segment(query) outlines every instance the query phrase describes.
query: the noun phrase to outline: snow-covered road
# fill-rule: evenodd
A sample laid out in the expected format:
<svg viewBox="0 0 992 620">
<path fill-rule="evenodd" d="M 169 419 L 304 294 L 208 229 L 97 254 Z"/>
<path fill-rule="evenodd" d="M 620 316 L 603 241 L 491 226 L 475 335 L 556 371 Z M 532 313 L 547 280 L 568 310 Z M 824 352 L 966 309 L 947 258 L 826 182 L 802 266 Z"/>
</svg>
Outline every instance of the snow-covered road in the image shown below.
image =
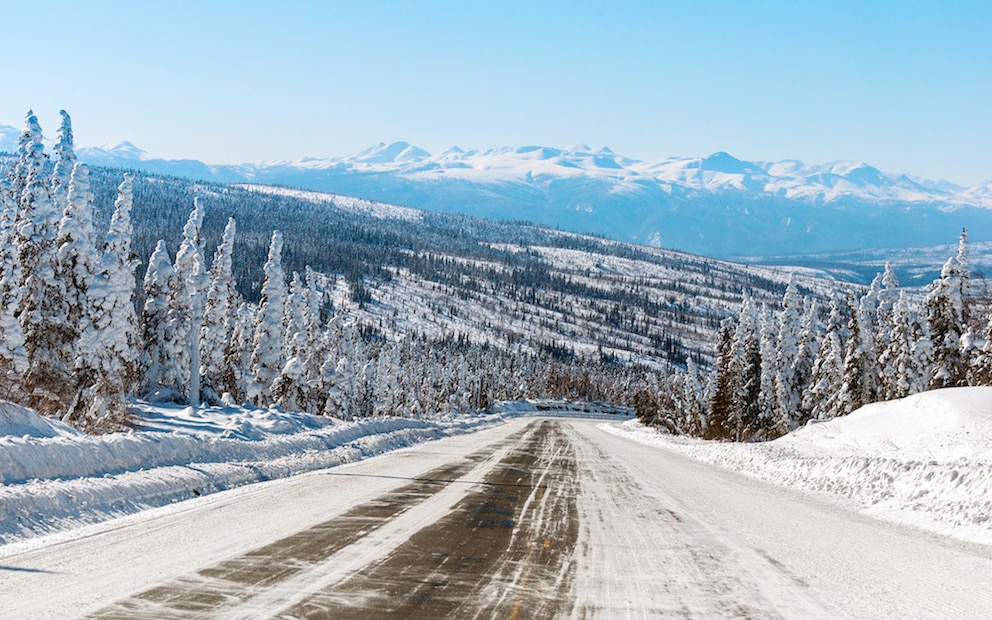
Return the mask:
<svg viewBox="0 0 992 620">
<path fill-rule="evenodd" d="M 72 535 L 23 551 L 0 548 L 0 611 L 11 618 L 376 617 L 649 617 L 992 617 L 992 548 L 943 538 L 866 517 L 817 498 L 755 480 L 602 430 L 598 421 L 520 418 L 476 433 L 447 438 L 340 467 L 239 488 L 77 531 Z"/>
</svg>

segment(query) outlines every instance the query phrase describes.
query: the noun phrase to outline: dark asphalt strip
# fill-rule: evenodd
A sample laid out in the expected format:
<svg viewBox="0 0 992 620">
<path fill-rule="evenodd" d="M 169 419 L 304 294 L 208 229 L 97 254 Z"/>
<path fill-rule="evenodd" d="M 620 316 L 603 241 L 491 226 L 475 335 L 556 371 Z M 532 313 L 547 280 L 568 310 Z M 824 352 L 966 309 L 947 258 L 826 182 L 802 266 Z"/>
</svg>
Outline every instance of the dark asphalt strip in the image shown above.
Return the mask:
<svg viewBox="0 0 992 620">
<path fill-rule="evenodd" d="M 575 498 L 578 490 L 577 467 L 571 445 L 555 423 L 543 422 L 536 432 L 514 449 L 486 476 L 486 485 L 462 499 L 446 517 L 417 532 L 381 562 L 281 613 L 279 618 L 336 619 L 537 617 L 568 616 L 572 607 L 568 595 L 578 532 Z"/>
</svg>

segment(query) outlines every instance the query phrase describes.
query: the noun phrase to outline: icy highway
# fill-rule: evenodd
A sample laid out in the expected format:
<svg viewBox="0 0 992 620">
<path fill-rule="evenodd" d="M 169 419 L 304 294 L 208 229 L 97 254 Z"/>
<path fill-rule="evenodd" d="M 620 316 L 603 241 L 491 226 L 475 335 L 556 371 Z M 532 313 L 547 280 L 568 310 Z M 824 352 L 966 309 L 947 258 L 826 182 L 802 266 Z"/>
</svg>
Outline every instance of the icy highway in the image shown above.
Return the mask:
<svg viewBox="0 0 992 620">
<path fill-rule="evenodd" d="M 988 547 L 956 542 L 860 516 L 842 506 L 760 482 L 602 431 L 599 421 L 521 417 L 486 431 L 437 441 L 348 465 L 237 489 L 109 523 L 0 559 L 0 616 L 7 618 L 593 618 L 693 617 L 804 618 L 992 618 L 992 553 Z"/>
</svg>

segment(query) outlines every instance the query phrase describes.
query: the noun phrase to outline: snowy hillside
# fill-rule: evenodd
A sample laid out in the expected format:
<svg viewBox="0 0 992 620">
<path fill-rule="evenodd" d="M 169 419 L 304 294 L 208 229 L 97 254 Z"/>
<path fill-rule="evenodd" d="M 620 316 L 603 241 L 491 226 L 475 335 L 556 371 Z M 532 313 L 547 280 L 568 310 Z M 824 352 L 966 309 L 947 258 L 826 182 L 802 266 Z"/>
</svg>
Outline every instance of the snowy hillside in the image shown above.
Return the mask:
<svg viewBox="0 0 992 620">
<path fill-rule="evenodd" d="M 193 194 L 205 205 L 203 231 L 206 248 L 217 246 L 228 215 L 236 217 L 239 232 L 233 267 L 241 294 L 256 302 L 271 229 L 279 227 L 287 241 L 286 271 L 304 273 L 307 266 L 329 276 L 326 289 L 334 309 L 346 312 L 357 323 L 370 326 L 387 337 L 422 334 L 431 337 L 466 337 L 475 342 L 597 357 L 603 355 L 660 366 L 669 361 L 710 360 L 718 322 L 737 311 L 743 290 L 772 305 L 780 301 L 790 270 L 746 266 L 673 251 L 556 231 L 533 226 L 437 213 L 338 195 L 250 184 L 220 185 L 137 174 L 135 178 L 135 253 L 145 261 L 161 238 L 172 248 L 177 247 Z M 106 221 L 115 200 L 119 170 L 95 169 L 91 176 L 96 195 L 97 219 Z M 811 277 L 799 277 L 799 286 L 824 297 L 834 290 L 846 290 L 844 284 Z"/>
<path fill-rule="evenodd" d="M 856 249 L 937 245 L 966 226 L 975 240 L 992 240 L 992 194 L 987 183 L 971 187 L 886 173 L 860 161 L 808 165 L 799 161 L 747 162 L 720 151 L 707 157 L 637 161 L 604 148 L 594 149 L 582 144 L 564 149 L 538 146 L 463 151 L 456 146 L 434 155 L 406 142 L 379 144 L 354 155 L 324 159 L 310 158 L 228 166 L 210 166 L 196 161 L 167 161 L 154 158 L 128 143 L 109 147 L 79 149 L 83 161 L 205 180 L 285 185 L 437 211 L 463 213 L 506 220 L 523 219 L 568 230 L 601 234 L 624 240 L 716 256 L 761 256 Z"/>
<path fill-rule="evenodd" d="M 983 543 L 992 543 L 992 423 L 992 387 L 972 387 L 936 390 L 893 401 L 868 405 L 848 415 L 825 422 L 813 422 L 773 442 L 749 444 L 716 443 L 671 436 L 632 422 L 607 427 L 610 431 L 751 475 L 762 480 L 836 497 L 871 515 Z"/>
</svg>

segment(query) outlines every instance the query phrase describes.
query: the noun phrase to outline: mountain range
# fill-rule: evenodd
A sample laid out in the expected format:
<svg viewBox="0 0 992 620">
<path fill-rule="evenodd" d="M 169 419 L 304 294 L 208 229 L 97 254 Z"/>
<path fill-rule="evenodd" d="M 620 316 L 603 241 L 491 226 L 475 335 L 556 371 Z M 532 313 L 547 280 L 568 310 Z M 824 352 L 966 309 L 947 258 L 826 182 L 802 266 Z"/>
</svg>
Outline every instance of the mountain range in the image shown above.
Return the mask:
<svg viewBox="0 0 992 620">
<path fill-rule="evenodd" d="M 435 155 L 406 142 L 382 143 L 350 156 L 234 165 L 209 165 L 197 160 L 159 160 L 129 142 L 107 147 L 77 148 L 80 159 L 94 165 L 131 168 L 153 173 L 219 182 L 272 184 L 347 195 L 440 212 L 453 212 L 506 220 L 525 220 L 570 231 L 593 233 L 646 245 L 666 247 L 720 257 L 759 257 L 788 254 L 935 245 L 951 242 L 966 227 L 973 240 L 992 240 L 992 181 L 970 187 L 885 172 L 864 163 L 845 161 L 811 166 L 798 161 L 748 162 L 721 151 L 704 158 L 671 158 L 654 161 L 634 160 L 604 148 L 594 149 L 582 144 L 563 149 L 537 146 L 466 151 L 453 147 Z M 0 150 L 16 150 L 17 130 L 0 125 Z"/>
</svg>

